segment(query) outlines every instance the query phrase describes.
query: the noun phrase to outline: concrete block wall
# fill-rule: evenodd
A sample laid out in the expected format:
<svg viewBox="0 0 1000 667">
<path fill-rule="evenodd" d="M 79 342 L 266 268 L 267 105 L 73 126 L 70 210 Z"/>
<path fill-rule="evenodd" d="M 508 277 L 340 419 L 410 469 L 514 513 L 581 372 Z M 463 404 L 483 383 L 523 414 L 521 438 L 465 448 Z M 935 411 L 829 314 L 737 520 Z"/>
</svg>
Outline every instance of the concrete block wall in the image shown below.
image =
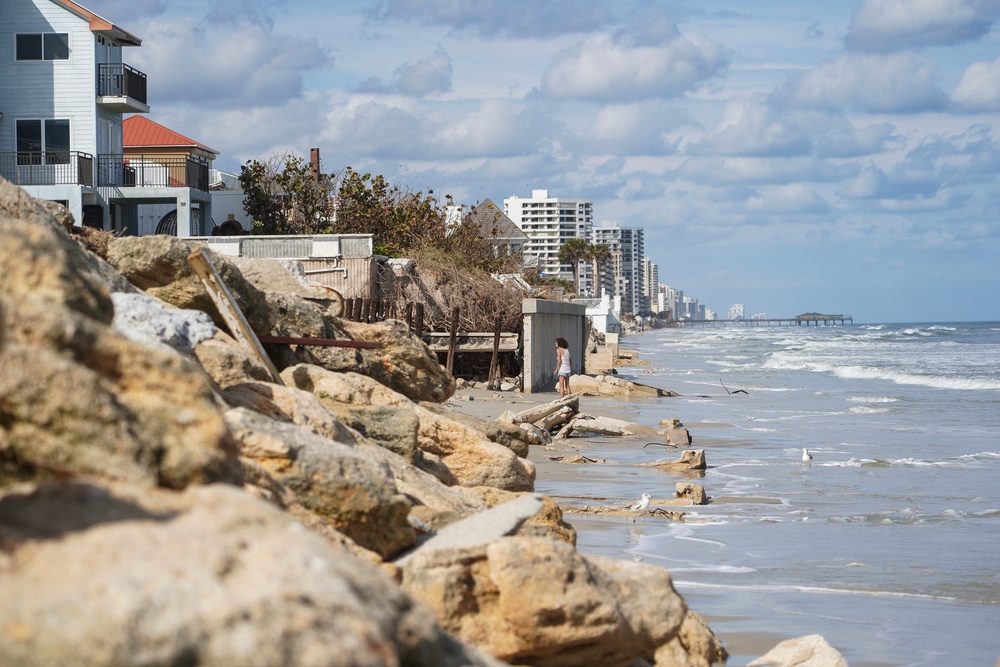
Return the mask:
<svg viewBox="0 0 1000 667">
<path fill-rule="evenodd" d="M 525 299 L 522 303 L 522 312 L 524 317 L 523 340 L 524 349 L 523 372 L 523 390 L 529 393 L 556 392 L 556 378 L 553 374 L 557 360 L 555 340 L 559 337 L 565 338 L 569 344 L 574 374 L 584 372 L 586 342 L 589 335 L 589 324 L 584 305 L 541 299 Z"/>
</svg>

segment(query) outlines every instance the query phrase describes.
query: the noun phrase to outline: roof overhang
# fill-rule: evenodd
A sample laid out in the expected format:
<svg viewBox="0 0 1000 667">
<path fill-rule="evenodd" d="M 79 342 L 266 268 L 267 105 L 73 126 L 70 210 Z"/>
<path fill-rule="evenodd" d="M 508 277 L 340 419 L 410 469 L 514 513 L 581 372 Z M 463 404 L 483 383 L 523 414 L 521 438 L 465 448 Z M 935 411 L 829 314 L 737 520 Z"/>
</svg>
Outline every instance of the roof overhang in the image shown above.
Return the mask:
<svg viewBox="0 0 1000 667">
<path fill-rule="evenodd" d="M 58 4 L 88 20 L 91 31 L 108 37 L 126 46 L 141 46 L 141 39 L 71 0 L 51 0 Z"/>
</svg>

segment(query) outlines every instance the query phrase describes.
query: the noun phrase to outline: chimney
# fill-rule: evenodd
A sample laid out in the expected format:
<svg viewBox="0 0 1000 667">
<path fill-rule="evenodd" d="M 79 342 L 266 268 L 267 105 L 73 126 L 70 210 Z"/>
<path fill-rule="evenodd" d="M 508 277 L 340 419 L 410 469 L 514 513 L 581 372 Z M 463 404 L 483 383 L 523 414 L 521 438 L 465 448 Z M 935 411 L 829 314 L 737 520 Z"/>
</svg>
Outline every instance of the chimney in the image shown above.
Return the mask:
<svg viewBox="0 0 1000 667">
<path fill-rule="evenodd" d="M 318 147 L 310 148 L 310 169 L 313 180 L 318 182 L 320 178 L 320 150 Z"/>
</svg>

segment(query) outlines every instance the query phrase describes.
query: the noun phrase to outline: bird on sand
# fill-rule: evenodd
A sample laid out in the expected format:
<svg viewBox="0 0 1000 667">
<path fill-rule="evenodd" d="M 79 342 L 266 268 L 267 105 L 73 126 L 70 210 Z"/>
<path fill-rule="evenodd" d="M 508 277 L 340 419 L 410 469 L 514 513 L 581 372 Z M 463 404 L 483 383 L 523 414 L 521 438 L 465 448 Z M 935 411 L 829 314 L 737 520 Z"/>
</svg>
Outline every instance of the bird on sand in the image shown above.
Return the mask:
<svg viewBox="0 0 1000 667">
<path fill-rule="evenodd" d="M 813 458 L 812 454 L 809 452 L 807 448 L 802 448 L 802 461 L 805 463 L 810 463 Z"/>
<path fill-rule="evenodd" d="M 640 499 L 631 505 L 630 510 L 636 512 L 643 512 L 647 510 L 649 506 L 651 496 L 647 493 L 643 493 Z"/>
</svg>

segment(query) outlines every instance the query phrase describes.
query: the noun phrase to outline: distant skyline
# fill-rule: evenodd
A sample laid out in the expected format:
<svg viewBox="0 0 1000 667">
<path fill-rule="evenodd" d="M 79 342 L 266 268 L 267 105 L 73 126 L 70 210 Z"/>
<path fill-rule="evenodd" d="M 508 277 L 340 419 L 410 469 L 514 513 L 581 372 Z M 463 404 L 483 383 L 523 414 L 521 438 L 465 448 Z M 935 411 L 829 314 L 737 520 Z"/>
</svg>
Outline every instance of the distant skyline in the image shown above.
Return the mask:
<svg viewBox="0 0 1000 667">
<path fill-rule="evenodd" d="M 351 166 L 468 206 L 543 189 L 558 197 L 592 199 L 595 224 L 607 220 L 645 228 L 646 254 L 659 265 L 660 280 L 723 315 L 734 302 L 776 318 L 814 311 L 852 315 L 856 323 L 1000 319 L 1000 0 L 873 0 L 812 2 L 715 0 L 337 0 L 79 0 L 85 6 L 143 39 L 142 48 L 125 50 L 125 61 L 149 75 L 150 118 L 222 152 L 215 167 L 237 173 L 245 160 L 319 147 L 328 173 Z"/>
</svg>

